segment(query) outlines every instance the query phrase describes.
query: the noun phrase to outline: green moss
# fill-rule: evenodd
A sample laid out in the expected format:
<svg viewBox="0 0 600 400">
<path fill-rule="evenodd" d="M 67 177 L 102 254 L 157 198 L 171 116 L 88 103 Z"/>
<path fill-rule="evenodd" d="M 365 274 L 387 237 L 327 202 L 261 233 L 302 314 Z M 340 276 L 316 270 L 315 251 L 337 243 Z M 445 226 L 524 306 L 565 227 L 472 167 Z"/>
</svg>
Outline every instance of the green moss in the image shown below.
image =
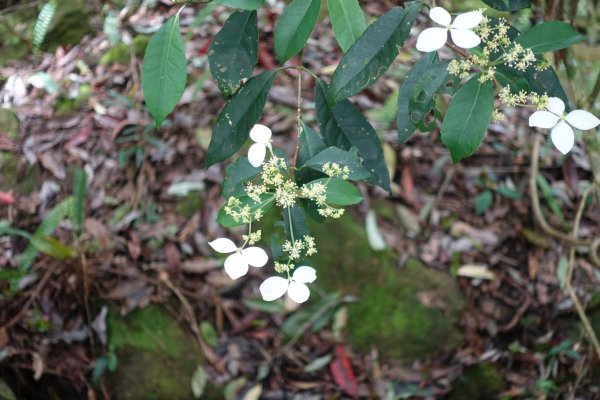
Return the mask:
<svg viewBox="0 0 600 400">
<path fill-rule="evenodd" d="M 183 327 L 158 306 L 153 305 L 144 309 L 136 311 L 123 319 L 110 312 L 108 319 L 109 344 L 116 349 L 118 361 L 117 371 L 109 375 L 108 379 L 120 399 L 192 399 L 190 380 L 195 370 L 203 360 L 202 354 L 195 342 Z"/>
<path fill-rule="evenodd" d="M 131 59 L 131 53 L 130 46 L 122 42 L 117 44 L 107 51 L 100 59 L 100 63 L 106 65 L 115 63 L 128 65 Z M 142 56 L 144 53 L 150 38 L 145 35 L 138 35 L 133 40 L 133 45 L 136 56 Z"/>
<path fill-rule="evenodd" d="M 391 251 L 375 252 L 370 249 L 363 226 L 348 216 L 340 220 L 313 227 L 318 240 L 319 252 L 314 258 L 319 278 L 318 283 L 328 289 L 358 296 L 360 301 L 349 306 L 348 340 L 356 350 L 365 351 L 376 346 L 385 357 L 410 362 L 416 359 L 424 359 L 441 350 L 454 348 L 461 343 L 461 335 L 457 325 L 464 306 L 464 299 L 455 282 L 448 274 L 430 269 L 417 260 L 411 259 L 402 267 L 398 267 L 398 257 Z"/>
<path fill-rule="evenodd" d="M 453 388 L 448 397 L 449 400 L 483 400 L 496 399 L 500 393 L 504 388 L 504 384 L 502 376 L 498 370 L 493 365 L 488 363 L 469 366 L 463 373 L 454 383 Z"/>
<path fill-rule="evenodd" d="M 90 17 L 88 8 L 84 0 L 60 1 L 50 25 L 42 47 L 46 51 L 53 51 L 58 47 L 62 45 L 75 45 L 79 43 L 86 34 L 93 32 L 90 22 Z"/>
</svg>

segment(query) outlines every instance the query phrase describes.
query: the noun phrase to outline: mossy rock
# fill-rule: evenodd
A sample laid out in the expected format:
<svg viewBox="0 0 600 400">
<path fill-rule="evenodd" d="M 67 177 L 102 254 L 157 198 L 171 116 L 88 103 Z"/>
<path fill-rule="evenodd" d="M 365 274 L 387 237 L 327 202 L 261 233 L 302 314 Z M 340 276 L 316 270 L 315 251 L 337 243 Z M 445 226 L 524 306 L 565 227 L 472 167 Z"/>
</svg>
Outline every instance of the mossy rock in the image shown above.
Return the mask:
<svg viewBox="0 0 600 400">
<path fill-rule="evenodd" d="M 144 309 L 138 310 L 123 318 L 109 312 L 108 323 L 109 344 L 115 348 L 118 360 L 117 370 L 113 373 L 109 374 L 107 378 L 119 399 L 193 399 L 190 382 L 195 370 L 203 361 L 203 355 L 196 343 L 183 327 L 159 306 L 152 305 Z"/>
<path fill-rule="evenodd" d="M 87 6 L 85 0 L 63 0 L 58 2 L 55 14 L 50 24 L 43 44 L 42 49 L 46 51 L 53 51 L 58 47 L 62 45 L 78 45 L 84 36 L 92 32 L 92 28 L 90 24 L 90 14 Z"/>
<path fill-rule="evenodd" d="M 464 297 L 451 275 L 425 267 L 419 260 L 411 259 L 402 267 L 398 267 L 398 256 L 389 250 L 375 252 L 369 246 L 364 227 L 348 215 L 340 220 L 313 226 L 313 232 L 317 238 L 319 252 L 313 259 L 318 272 L 318 284 L 328 289 L 358 296 L 359 302 L 349 305 L 348 340 L 355 349 L 365 352 L 376 346 L 384 358 L 393 358 L 409 363 L 418 359 L 425 359 L 442 350 L 452 350 L 461 344 L 463 338 L 457 325 L 465 305 Z"/>
<path fill-rule="evenodd" d="M 120 42 L 108 50 L 100 59 L 100 63 L 104 65 L 117 64 L 129 65 L 131 58 L 131 51 L 130 46 L 122 42 Z M 149 36 L 143 35 L 138 35 L 133 40 L 133 44 L 134 52 L 136 56 L 141 56 L 144 54 L 149 41 Z"/>
<path fill-rule="evenodd" d="M 501 374 L 492 364 L 486 363 L 475 365 L 467 367 L 461 376 L 455 380 L 452 390 L 447 397 L 448 400 L 484 400 L 497 399 L 504 388 L 504 382 Z"/>
</svg>

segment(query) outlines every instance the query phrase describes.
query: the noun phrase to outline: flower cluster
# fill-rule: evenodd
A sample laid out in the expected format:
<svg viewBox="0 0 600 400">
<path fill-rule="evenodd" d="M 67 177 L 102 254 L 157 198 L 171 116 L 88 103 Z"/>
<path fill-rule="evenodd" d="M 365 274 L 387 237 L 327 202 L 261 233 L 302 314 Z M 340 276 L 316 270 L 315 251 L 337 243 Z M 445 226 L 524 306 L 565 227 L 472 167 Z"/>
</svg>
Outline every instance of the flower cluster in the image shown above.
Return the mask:
<svg viewBox="0 0 600 400">
<path fill-rule="evenodd" d="M 253 221 L 257 221 L 261 219 L 263 214 L 262 209 L 258 209 L 253 211 L 249 205 L 243 205 L 239 199 L 234 197 L 230 197 L 224 207 L 225 213 L 230 216 L 231 216 L 234 221 L 238 223 L 248 224 Z"/>
</svg>

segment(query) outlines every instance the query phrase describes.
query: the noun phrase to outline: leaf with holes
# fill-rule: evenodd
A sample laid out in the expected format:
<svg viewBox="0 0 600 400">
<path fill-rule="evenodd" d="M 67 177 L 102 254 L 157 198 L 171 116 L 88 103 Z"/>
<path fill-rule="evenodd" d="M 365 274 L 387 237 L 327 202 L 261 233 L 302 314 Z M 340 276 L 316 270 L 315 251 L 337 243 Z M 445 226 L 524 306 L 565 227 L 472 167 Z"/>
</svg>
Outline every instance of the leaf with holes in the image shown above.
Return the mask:
<svg viewBox="0 0 600 400">
<path fill-rule="evenodd" d="M 484 137 L 492 116 L 494 101 L 494 91 L 491 82 L 480 83 L 477 75 L 469 80 L 456 94 L 452 100 L 442 124 L 441 133 L 442 142 L 447 146 L 450 151 L 453 162 L 457 162 L 470 155 L 477 149 Z"/>
<path fill-rule="evenodd" d="M 239 150 L 248 139 L 250 130 L 257 123 L 264 108 L 276 71 L 271 70 L 262 73 L 248 80 L 244 86 L 230 99 L 221 112 L 214 126 L 206 158 L 206 167 L 225 160 Z"/>
<path fill-rule="evenodd" d="M 355 42 L 342 58 L 333 75 L 330 87 L 329 102 L 333 103 L 356 94 L 365 88 L 373 84 L 389 67 L 398 54 L 406 39 L 410 35 L 410 30 L 422 6 L 421 2 L 409 2 L 405 8 L 396 7 L 387 12 L 367 28 L 363 35 Z"/>
<path fill-rule="evenodd" d="M 179 27 L 179 13 L 170 19 L 152 36 L 145 53 L 142 69 L 142 87 L 146 106 L 154 118 L 158 130 L 169 113 L 170 114 L 183 94 L 187 79 L 186 60 L 183 42 Z"/>
<path fill-rule="evenodd" d="M 357 0 L 328 0 L 328 9 L 335 37 L 342 50 L 345 52 L 350 48 L 363 33 L 366 29 L 365 18 L 364 14 Z"/>
<path fill-rule="evenodd" d="M 274 38 L 275 51 L 277 55 L 278 61 L 282 64 L 301 50 L 310 36 L 319 14 L 321 0 L 295 0 L 287 6 L 279 20 L 275 29 Z"/>
<path fill-rule="evenodd" d="M 398 138 L 401 143 L 404 142 L 410 138 L 416 129 L 416 126 L 411 122 L 409 112 L 409 102 L 415 90 L 419 78 L 432 64 L 437 63 L 438 57 L 437 52 L 430 52 L 421 57 L 412 67 L 402 84 L 399 91 L 397 107 L 397 128 Z"/>
<path fill-rule="evenodd" d="M 258 38 L 257 15 L 256 11 L 241 11 L 232 14 L 212 41 L 209 51 L 209 62 L 211 72 L 215 78 L 219 88 L 225 95 L 230 96 L 239 88 L 243 79 L 250 77 L 258 60 Z"/>
</svg>

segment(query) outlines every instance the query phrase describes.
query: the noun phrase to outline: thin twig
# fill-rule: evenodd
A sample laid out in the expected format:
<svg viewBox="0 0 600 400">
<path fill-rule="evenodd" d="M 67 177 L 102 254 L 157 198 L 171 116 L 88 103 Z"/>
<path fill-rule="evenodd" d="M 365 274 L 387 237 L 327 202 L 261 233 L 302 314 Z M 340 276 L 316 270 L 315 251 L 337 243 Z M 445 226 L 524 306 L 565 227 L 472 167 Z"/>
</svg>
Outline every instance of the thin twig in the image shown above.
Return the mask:
<svg viewBox="0 0 600 400">
<path fill-rule="evenodd" d="M 572 280 L 575 261 L 575 250 L 574 246 L 571 246 L 569 257 L 569 262 L 565 286 L 570 296 L 589 339 L 593 346 L 597 356 L 600 360 L 600 343 L 588 318 L 585 313 L 585 309 L 581 303 L 572 285 Z M 573 227 L 572 237 L 577 237 L 586 201 L 589 196 L 596 188 L 594 185 L 590 185 L 586 190 L 583 195 L 579 206 L 577 212 Z"/>
<path fill-rule="evenodd" d="M 297 141 L 291 165 L 292 165 L 291 174 L 293 174 L 296 166 L 299 151 L 301 134 L 301 128 L 302 106 L 302 71 L 299 67 L 296 71 L 297 71 L 297 110 L 296 114 L 297 134 Z M 298 57 L 299 62 L 299 66 L 303 66 L 302 65 L 303 52 L 301 51 Z"/>
<path fill-rule="evenodd" d="M 19 321 L 27 311 L 31 305 L 39 295 L 41 291 L 47 283 L 52 275 L 53 269 L 49 268 L 46 271 L 24 305 L 18 313 L 2 327 L 2 328 L 7 330 L 17 323 L 20 322 Z"/>
</svg>

